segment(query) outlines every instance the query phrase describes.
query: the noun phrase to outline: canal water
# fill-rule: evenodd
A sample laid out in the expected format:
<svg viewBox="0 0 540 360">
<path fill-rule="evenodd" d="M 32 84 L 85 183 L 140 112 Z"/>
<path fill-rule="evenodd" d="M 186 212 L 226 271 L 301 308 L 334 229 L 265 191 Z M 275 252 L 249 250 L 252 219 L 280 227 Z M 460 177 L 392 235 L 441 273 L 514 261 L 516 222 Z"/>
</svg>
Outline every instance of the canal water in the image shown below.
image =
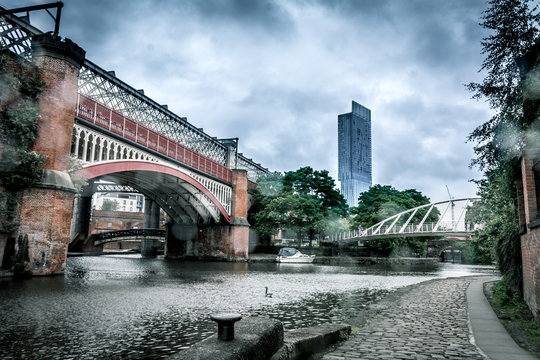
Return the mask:
<svg viewBox="0 0 540 360">
<path fill-rule="evenodd" d="M 450 264 L 439 264 L 438 268 L 428 271 L 351 266 L 329 266 L 308 264 L 193 262 L 169 261 L 160 258 L 148 259 L 135 255 L 107 255 L 96 257 L 68 257 L 66 274 L 62 276 L 22 280 L 0 279 L 0 359 L 37 358 L 76 359 L 147 359 L 162 358 L 185 349 L 216 331 L 216 324 L 209 320 L 209 314 L 220 312 L 236 312 L 246 316 L 265 316 L 281 320 L 286 330 L 330 322 L 345 322 L 398 288 L 436 278 L 495 273 L 493 267 Z M 265 286 L 272 293 L 272 297 L 265 296 Z"/>
</svg>

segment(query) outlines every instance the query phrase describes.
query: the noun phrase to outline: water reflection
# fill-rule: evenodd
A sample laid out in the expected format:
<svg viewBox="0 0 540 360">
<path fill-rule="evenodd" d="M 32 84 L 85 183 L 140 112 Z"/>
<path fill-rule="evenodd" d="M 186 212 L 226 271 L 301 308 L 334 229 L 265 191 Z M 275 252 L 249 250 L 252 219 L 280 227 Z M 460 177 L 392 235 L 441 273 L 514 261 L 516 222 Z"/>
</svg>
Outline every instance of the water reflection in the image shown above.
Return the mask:
<svg viewBox="0 0 540 360">
<path fill-rule="evenodd" d="M 449 277 L 492 273 L 494 268 L 443 264 L 437 269 L 429 271 L 414 271 L 400 269 L 346 266 L 325 266 L 309 264 L 239 263 L 213 263 L 168 261 L 161 259 L 143 259 L 135 255 L 69 258 L 65 277 L 38 278 L 24 281 L 1 280 L 0 317 L 5 320 L 0 330 L 0 359 L 27 358 L 60 358 L 71 359 L 120 358 L 159 358 L 177 352 L 206 337 L 215 331 L 215 324 L 207 319 L 209 314 L 221 311 L 238 312 L 246 316 L 269 316 L 281 320 L 286 328 L 295 328 L 333 321 L 345 321 L 396 288 L 439 277 Z M 274 294 L 271 298 L 264 296 L 265 286 Z"/>
</svg>

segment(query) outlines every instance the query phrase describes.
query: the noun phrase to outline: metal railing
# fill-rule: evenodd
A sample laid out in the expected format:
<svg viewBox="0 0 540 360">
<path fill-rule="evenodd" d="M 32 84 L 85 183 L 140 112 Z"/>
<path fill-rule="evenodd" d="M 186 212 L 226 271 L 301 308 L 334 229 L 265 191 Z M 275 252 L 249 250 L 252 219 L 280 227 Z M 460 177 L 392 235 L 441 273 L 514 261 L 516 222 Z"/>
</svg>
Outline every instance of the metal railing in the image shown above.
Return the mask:
<svg viewBox="0 0 540 360">
<path fill-rule="evenodd" d="M 106 131 L 112 133 L 125 139 L 130 140 L 141 146 L 151 149 L 171 158 L 205 173 L 221 179 L 227 182 L 231 182 L 232 178 L 232 171 L 224 165 L 217 162 L 184 146 L 162 134 L 152 130 L 137 121 L 133 120 L 85 95 L 79 94 L 78 98 L 76 115 Z"/>
<path fill-rule="evenodd" d="M 94 244 L 99 245 L 104 243 L 118 240 L 120 238 L 124 239 L 127 238 L 155 238 L 164 239 L 166 234 L 166 230 L 156 229 L 127 229 L 125 230 L 116 230 L 108 231 L 91 235 L 94 239 Z"/>
</svg>

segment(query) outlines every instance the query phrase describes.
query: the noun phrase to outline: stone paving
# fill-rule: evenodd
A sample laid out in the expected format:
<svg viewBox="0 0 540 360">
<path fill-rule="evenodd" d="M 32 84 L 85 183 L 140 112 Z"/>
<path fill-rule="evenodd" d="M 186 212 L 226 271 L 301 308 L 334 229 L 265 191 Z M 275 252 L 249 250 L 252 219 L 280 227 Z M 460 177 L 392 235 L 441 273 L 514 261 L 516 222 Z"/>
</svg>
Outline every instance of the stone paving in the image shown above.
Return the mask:
<svg viewBox="0 0 540 360">
<path fill-rule="evenodd" d="M 381 307 L 373 317 L 361 328 L 356 330 L 347 341 L 321 358 L 325 360 L 366 359 L 486 359 L 476 346 L 471 343 L 471 335 L 468 324 L 467 305 L 465 296 L 467 287 L 474 278 L 456 278 L 431 281 L 414 286 Z"/>
</svg>

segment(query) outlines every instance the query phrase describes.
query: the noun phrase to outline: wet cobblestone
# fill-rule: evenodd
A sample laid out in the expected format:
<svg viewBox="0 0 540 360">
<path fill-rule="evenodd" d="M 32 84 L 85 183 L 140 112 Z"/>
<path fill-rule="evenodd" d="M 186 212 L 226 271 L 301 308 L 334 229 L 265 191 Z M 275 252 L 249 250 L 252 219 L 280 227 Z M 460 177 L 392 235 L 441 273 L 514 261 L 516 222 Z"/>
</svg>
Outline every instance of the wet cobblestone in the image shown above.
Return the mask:
<svg viewBox="0 0 540 360">
<path fill-rule="evenodd" d="M 347 341 L 332 351 L 323 356 L 323 360 L 393 359 L 486 359 L 471 342 L 468 321 L 466 298 L 466 290 L 472 278 L 454 278 L 427 282 L 413 287 L 400 296 L 396 298 L 394 302 L 381 307 L 365 326 L 355 331 Z"/>
</svg>

